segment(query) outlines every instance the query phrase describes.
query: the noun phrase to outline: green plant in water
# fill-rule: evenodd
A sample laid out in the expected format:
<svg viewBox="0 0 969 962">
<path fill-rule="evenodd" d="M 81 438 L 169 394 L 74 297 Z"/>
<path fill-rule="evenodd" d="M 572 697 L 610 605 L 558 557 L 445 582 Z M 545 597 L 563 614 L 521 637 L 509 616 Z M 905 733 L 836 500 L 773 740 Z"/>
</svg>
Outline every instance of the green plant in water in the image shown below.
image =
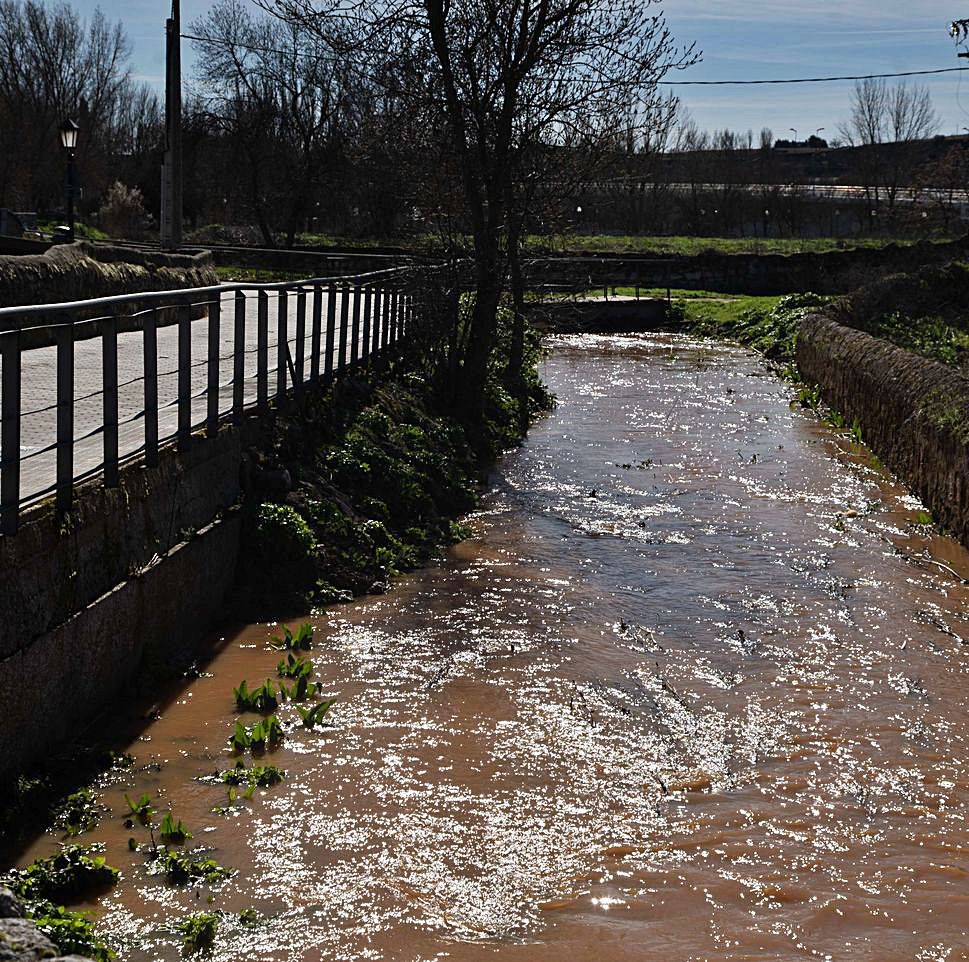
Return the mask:
<svg viewBox="0 0 969 962">
<path fill-rule="evenodd" d="M 240 911 L 239 918 L 242 925 L 249 926 L 253 926 L 257 924 L 261 921 L 261 914 L 254 908 L 250 907 Z"/>
<path fill-rule="evenodd" d="M 302 702 L 315 695 L 318 691 L 320 687 L 318 684 L 310 682 L 307 674 L 302 674 L 293 685 L 288 687 L 282 682 L 280 682 L 280 696 L 282 700 L 290 700 L 294 702 Z"/>
<path fill-rule="evenodd" d="M 176 821 L 171 811 L 165 813 L 160 826 L 160 837 L 163 842 L 167 844 L 175 843 L 180 845 L 192 837 L 192 834 L 181 820 Z"/>
<path fill-rule="evenodd" d="M 67 796 L 56 813 L 56 823 L 63 828 L 68 836 L 75 836 L 94 827 L 105 807 L 96 802 L 93 791 L 89 788 L 85 788 Z"/>
<path fill-rule="evenodd" d="M 133 802 L 126 792 L 124 797 L 131 814 L 135 816 L 143 825 L 147 825 L 154 813 L 151 803 L 151 797 L 146 793 L 142 794 L 137 803 Z"/>
<path fill-rule="evenodd" d="M 202 858 L 199 851 L 168 850 L 161 854 L 155 863 L 154 874 L 164 874 L 169 883 L 180 886 L 196 881 L 215 883 L 223 880 L 232 875 L 232 870 L 225 868 L 210 858 Z"/>
<path fill-rule="evenodd" d="M 313 668 L 313 664 L 310 660 L 300 657 L 296 657 L 290 651 L 285 659 L 281 659 L 277 665 L 277 673 L 280 678 L 298 679 L 304 675 L 308 677 L 312 672 Z"/>
<path fill-rule="evenodd" d="M 218 928 L 219 920 L 217 915 L 213 913 L 197 913 L 188 916 L 179 923 L 178 930 L 182 937 L 182 943 L 186 952 L 191 954 L 211 949 L 214 943 Z"/>
<path fill-rule="evenodd" d="M 275 710 L 278 706 L 276 691 L 271 681 L 268 678 L 262 686 L 249 692 L 247 686 L 247 681 L 243 680 L 239 687 L 233 690 L 238 712 L 252 712 L 267 713 Z"/>
<path fill-rule="evenodd" d="M 299 626 L 295 635 L 291 631 L 288 626 L 284 626 L 284 633 L 282 638 L 276 636 L 272 636 L 273 647 L 279 650 L 301 651 L 310 650 L 312 646 L 313 636 L 313 629 L 311 623 L 304 623 Z"/>
<path fill-rule="evenodd" d="M 862 431 L 860 421 L 858 417 L 854 417 L 851 429 L 851 434 L 854 441 L 859 444 L 863 443 Z"/>
<path fill-rule="evenodd" d="M 237 786 L 245 784 L 252 784 L 262 788 L 269 787 L 282 781 L 286 774 L 280 769 L 273 765 L 247 767 L 240 759 L 233 768 L 222 772 L 219 777 L 226 785 Z"/>
<path fill-rule="evenodd" d="M 240 722 L 236 722 L 234 732 L 230 739 L 230 747 L 235 751 L 262 751 L 277 744 L 283 738 L 283 729 L 278 719 L 274 714 L 256 724 L 251 729 L 246 729 Z"/>
<path fill-rule="evenodd" d="M 915 522 L 920 525 L 931 525 L 934 520 L 931 514 L 927 512 L 921 511 L 915 515 Z"/>
<path fill-rule="evenodd" d="M 312 728 L 321 723 L 324 717 L 335 702 L 335 697 L 321 702 L 309 709 L 304 709 L 297 705 L 304 727 L 308 728 Z"/>
<path fill-rule="evenodd" d="M 7 877 L 7 882 L 16 894 L 27 900 L 40 900 L 63 903 L 84 897 L 94 891 L 114 884 L 119 876 L 118 870 L 108 865 L 102 856 L 93 854 L 91 849 L 76 845 L 63 846 L 59 853 L 48 858 L 36 860 L 24 869 L 11 872 Z"/>
</svg>

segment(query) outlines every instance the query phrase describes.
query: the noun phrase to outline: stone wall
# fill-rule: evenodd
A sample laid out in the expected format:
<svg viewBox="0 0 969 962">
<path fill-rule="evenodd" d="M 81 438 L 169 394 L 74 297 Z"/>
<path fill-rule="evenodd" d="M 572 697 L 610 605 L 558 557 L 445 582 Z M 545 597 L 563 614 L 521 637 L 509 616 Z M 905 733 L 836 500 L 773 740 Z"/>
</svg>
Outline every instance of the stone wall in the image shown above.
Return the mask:
<svg viewBox="0 0 969 962">
<path fill-rule="evenodd" d="M 533 288 L 547 287 L 583 290 L 612 286 L 639 286 L 647 288 L 676 288 L 763 295 L 811 292 L 823 294 L 838 294 L 850 291 L 878 276 L 961 259 L 969 259 L 969 242 L 969 238 L 947 243 L 922 243 L 908 246 L 890 245 L 880 248 L 861 248 L 823 253 L 773 254 L 720 254 L 712 252 L 689 257 L 667 256 L 614 256 L 600 255 L 539 257 L 529 261 L 527 267 L 528 285 Z"/>
<path fill-rule="evenodd" d="M 126 294 L 217 285 L 219 281 L 214 269 L 211 255 L 207 252 L 185 255 L 165 254 L 79 242 L 71 245 L 58 245 L 41 254 L 18 256 L 0 256 L 0 307 L 66 302 Z"/>
<path fill-rule="evenodd" d="M 164 446 L 157 469 L 134 464 L 123 469 L 119 488 L 105 489 L 96 481 L 80 487 L 69 515 L 59 519 L 49 502 L 26 512 L 17 535 L 0 539 L 0 712 L 6 732 L 17 732 L 17 738 L 5 738 L 0 759 L 0 778 L 17 772 L 56 746 L 62 746 L 136 680 L 146 662 L 172 663 L 199 640 L 233 585 L 241 535 L 241 517 L 235 507 L 242 493 L 245 450 L 260 437 L 264 425 L 254 417 L 241 426 L 226 426 L 215 439 L 194 438 L 187 452 Z"/>
<path fill-rule="evenodd" d="M 969 547 L 969 380 L 948 366 L 922 357 L 866 333 L 842 325 L 823 315 L 814 315 L 802 321 L 797 349 L 797 363 L 802 380 L 821 387 L 823 399 L 851 422 L 857 417 L 864 439 L 881 460 L 918 494 L 938 522 Z"/>
</svg>

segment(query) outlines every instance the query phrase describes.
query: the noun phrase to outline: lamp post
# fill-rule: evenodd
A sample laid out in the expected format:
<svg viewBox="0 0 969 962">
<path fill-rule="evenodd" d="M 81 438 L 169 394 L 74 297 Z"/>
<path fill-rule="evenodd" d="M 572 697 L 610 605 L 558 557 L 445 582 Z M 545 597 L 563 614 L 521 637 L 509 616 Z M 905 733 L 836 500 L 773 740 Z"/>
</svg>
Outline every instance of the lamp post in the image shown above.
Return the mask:
<svg viewBox="0 0 969 962">
<path fill-rule="evenodd" d="M 798 132 L 796 128 L 789 128 L 789 129 L 794 135 L 794 141 L 796 144 L 797 140 Z"/>
<path fill-rule="evenodd" d="M 66 187 L 68 232 L 68 242 L 73 243 L 75 239 L 75 224 L 74 205 L 75 183 L 75 153 L 79 128 L 77 122 L 67 118 L 61 126 L 60 135 L 62 145 L 67 154 L 67 176 Z"/>
</svg>

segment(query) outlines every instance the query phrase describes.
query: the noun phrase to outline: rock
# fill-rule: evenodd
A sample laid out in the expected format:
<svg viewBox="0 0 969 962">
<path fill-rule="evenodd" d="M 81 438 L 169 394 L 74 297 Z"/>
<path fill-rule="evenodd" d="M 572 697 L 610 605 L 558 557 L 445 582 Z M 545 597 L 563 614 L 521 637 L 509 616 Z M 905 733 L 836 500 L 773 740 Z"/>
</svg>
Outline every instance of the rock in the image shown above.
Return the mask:
<svg viewBox="0 0 969 962">
<path fill-rule="evenodd" d="M 76 955 L 70 955 L 68 956 L 58 956 L 50 962 L 93 962 L 89 958 Z"/>
<path fill-rule="evenodd" d="M 0 886 L 0 919 L 13 918 L 19 918 L 23 917 L 24 913 L 23 907 L 19 899 L 7 888 Z"/>
<path fill-rule="evenodd" d="M 20 918 L 0 919 L 0 962 L 37 962 L 58 957 L 58 949 L 37 927 L 33 922 Z"/>
</svg>

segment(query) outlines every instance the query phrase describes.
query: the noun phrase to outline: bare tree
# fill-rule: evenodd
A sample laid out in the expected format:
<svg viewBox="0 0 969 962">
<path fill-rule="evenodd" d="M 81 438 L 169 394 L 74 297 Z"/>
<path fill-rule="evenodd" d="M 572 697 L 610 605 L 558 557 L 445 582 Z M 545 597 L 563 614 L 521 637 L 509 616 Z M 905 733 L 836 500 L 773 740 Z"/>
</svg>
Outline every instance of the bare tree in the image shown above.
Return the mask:
<svg viewBox="0 0 969 962">
<path fill-rule="evenodd" d="M 676 48 L 655 0 L 497 0 L 483 4 L 476 0 L 392 0 L 367 17 L 367 41 L 361 49 L 423 56 L 426 72 L 409 93 L 427 99 L 429 129 L 446 143 L 454 155 L 473 244 L 474 302 L 467 324 L 457 401 L 470 425 L 480 425 L 484 409 L 487 372 L 496 339 L 498 306 L 504 287 L 509 218 L 521 195 L 520 186 L 538 153 L 537 148 L 566 153 L 615 134 L 616 126 L 632 104 L 649 103 L 659 96 L 656 83 L 672 68 L 692 62 L 694 52 Z M 264 0 L 283 17 L 320 28 L 326 15 L 307 0 Z"/>
<path fill-rule="evenodd" d="M 0 152 L 0 204 L 29 205 L 45 211 L 63 195 L 63 166 L 57 147 L 59 126 L 68 115 L 82 126 L 78 149 L 79 174 L 89 200 L 118 177 L 117 167 L 136 146 L 144 147 L 146 134 L 158 117 L 157 98 L 144 86 L 132 81 L 128 66 L 131 47 L 121 24 L 112 24 L 97 10 L 86 23 L 66 4 L 48 7 L 33 0 L 0 0 L 0 127 L 3 133 L 3 148 Z"/>
<path fill-rule="evenodd" d="M 933 108 L 928 88 L 901 82 L 890 87 L 885 79 L 867 79 L 855 83 L 852 95 L 849 119 L 839 125 L 839 134 L 845 143 L 858 149 L 860 160 L 859 168 L 869 207 L 869 218 L 872 222 L 884 196 L 890 209 L 894 208 L 899 190 L 912 171 L 912 144 L 928 137 L 938 128 L 938 116 Z"/>
</svg>

